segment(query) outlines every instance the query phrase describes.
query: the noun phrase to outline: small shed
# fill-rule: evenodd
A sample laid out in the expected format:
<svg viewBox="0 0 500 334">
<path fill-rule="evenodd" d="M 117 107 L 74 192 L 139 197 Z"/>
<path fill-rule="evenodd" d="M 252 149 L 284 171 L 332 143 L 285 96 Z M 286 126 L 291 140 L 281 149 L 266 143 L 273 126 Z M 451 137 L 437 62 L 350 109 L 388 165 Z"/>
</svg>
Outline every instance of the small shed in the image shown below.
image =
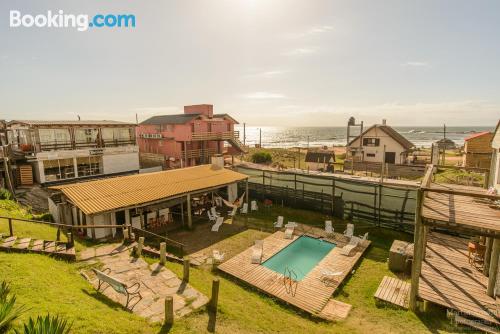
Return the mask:
<svg viewBox="0 0 500 334">
<path fill-rule="evenodd" d="M 333 151 L 322 150 L 320 151 L 308 151 L 306 155 L 305 160 L 307 166 L 309 170 L 321 171 L 325 171 L 330 170 L 332 165 L 335 161 L 335 155 Z"/>
<path fill-rule="evenodd" d="M 465 167 L 488 168 L 490 167 L 492 155 L 492 150 L 491 142 L 493 138 L 493 133 L 489 132 L 480 132 L 465 138 L 463 164 Z"/>
</svg>

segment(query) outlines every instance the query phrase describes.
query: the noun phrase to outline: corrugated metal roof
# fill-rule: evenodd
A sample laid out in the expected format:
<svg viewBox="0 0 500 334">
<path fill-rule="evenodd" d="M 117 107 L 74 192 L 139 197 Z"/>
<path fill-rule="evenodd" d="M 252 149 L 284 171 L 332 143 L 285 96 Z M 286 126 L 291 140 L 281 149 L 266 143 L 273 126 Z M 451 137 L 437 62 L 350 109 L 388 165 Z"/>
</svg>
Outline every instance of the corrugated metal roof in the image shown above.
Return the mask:
<svg viewBox="0 0 500 334">
<path fill-rule="evenodd" d="M 197 166 L 153 173 L 141 174 L 63 185 L 50 187 L 50 188 L 62 191 L 74 205 L 81 209 L 86 214 L 95 214 L 115 210 L 122 208 L 137 206 L 160 200 L 178 197 L 180 195 L 225 185 L 247 179 L 246 175 L 231 170 L 210 165 Z"/>
<path fill-rule="evenodd" d="M 491 135 L 493 134 L 487 131 L 484 132 L 476 133 L 469 136 L 464 139 L 464 141 L 467 141 L 474 138 L 480 137 L 484 135 L 491 134 Z"/>
<path fill-rule="evenodd" d="M 142 125 L 152 125 L 175 124 L 184 124 L 201 115 L 202 114 L 177 114 L 173 115 L 166 115 L 154 116 L 140 123 Z"/>
<path fill-rule="evenodd" d="M 79 120 L 81 121 L 75 120 L 12 120 L 8 122 L 9 125 L 13 124 L 18 123 L 24 124 L 32 126 L 45 125 L 55 125 L 62 126 L 66 125 L 73 126 L 77 125 L 80 126 L 84 126 L 91 125 L 89 126 L 102 125 L 116 125 L 133 126 L 137 125 L 134 123 L 130 123 L 118 121 L 108 120 Z"/>
</svg>

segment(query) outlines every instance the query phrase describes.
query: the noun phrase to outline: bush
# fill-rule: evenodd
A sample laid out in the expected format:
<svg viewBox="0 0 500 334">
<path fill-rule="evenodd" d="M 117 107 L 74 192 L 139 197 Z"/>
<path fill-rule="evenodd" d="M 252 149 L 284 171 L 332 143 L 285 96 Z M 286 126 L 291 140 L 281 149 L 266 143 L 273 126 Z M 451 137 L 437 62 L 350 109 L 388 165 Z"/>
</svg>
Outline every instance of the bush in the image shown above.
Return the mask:
<svg viewBox="0 0 500 334">
<path fill-rule="evenodd" d="M 43 214 L 35 215 L 32 217 L 36 220 L 48 222 L 53 222 L 53 218 L 51 214 L 49 213 L 41 213 Z"/>
<path fill-rule="evenodd" d="M 10 295 L 10 287 L 4 280 L 0 285 L 0 333 L 6 333 L 13 323 L 25 310 L 24 306 L 18 307 L 16 305 L 16 295 Z"/>
<path fill-rule="evenodd" d="M 69 333 L 71 328 L 71 324 L 68 324 L 67 320 L 63 319 L 58 316 L 54 317 L 48 315 L 44 317 L 38 316 L 35 321 L 31 316 L 27 324 L 24 324 L 24 330 L 21 332 L 16 331 L 17 334 L 65 334 Z"/>
<path fill-rule="evenodd" d="M 270 153 L 264 152 L 257 152 L 252 155 L 252 162 L 257 163 L 271 163 L 272 161 L 272 157 Z"/>
<path fill-rule="evenodd" d="M 1 188 L 0 189 L 0 200 L 10 200 L 12 199 L 12 195 L 11 194 L 7 189 Z"/>
</svg>

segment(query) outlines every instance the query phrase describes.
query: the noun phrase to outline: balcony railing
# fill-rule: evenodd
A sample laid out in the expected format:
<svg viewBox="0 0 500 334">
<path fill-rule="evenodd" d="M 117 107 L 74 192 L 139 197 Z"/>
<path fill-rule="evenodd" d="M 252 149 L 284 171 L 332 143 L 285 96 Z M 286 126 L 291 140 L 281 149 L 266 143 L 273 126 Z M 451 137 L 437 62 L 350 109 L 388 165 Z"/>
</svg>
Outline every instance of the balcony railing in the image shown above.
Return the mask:
<svg viewBox="0 0 500 334">
<path fill-rule="evenodd" d="M 227 131 L 223 132 L 206 132 L 192 133 L 191 137 L 192 141 L 214 140 L 227 140 L 240 137 L 239 136 L 239 131 Z"/>
<path fill-rule="evenodd" d="M 188 158 L 186 159 L 194 158 L 209 157 L 215 155 L 218 151 L 214 148 L 209 148 L 207 149 L 199 149 L 182 151 L 181 156 L 182 154 L 181 158 Z"/>
</svg>

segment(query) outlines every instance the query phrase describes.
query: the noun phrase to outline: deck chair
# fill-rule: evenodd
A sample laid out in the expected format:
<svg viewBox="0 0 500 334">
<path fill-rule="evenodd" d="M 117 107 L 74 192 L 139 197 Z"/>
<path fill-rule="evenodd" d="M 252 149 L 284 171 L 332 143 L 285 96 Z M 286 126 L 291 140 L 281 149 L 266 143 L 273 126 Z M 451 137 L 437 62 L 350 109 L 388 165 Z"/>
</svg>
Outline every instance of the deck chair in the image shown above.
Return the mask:
<svg viewBox="0 0 500 334">
<path fill-rule="evenodd" d="M 354 224 L 347 224 L 346 230 L 345 230 L 343 234 L 347 237 L 352 238 L 354 234 Z"/>
<path fill-rule="evenodd" d="M 207 211 L 207 215 L 208 215 L 210 221 L 215 221 L 216 219 L 217 218 L 213 217 L 210 211 Z"/>
<path fill-rule="evenodd" d="M 251 200 L 251 211 L 257 211 L 258 209 L 257 203 L 254 199 L 252 202 Z"/>
<path fill-rule="evenodd" d="M 277 228 L 281 228 L 283 225 L 284 217 L 282 216 L 278 216 L 277 220 L 274 224 L 274 227 Z"/>
<path fill-rule="evenodd" d="M 223 217 L 217 217 L 216 223 L 213 225 L 211 231 L 216 232 L 218 232 L 219 228 L 223 223 Z"/>
<path fill-rule="evenodd" d="M 336 281 L 337 278 L 343 274 L 343 271 L 334 272 L 328 269 L 323 269 L 321 272 L 321 276 L 320 280 L 326 283 L 334 281 Z"/>
<path fill-rule="evenodd" d="M 325 220 L 325 232 L 327 236 L 332 236 L 334 232 L 334 228 L 332 226 L 332 222 L 331 220 L 327 220 L 326 222 Z"/>
<path fill-rule="evenodd" d="M 254 264 L 260 264 L 262 259 L 263 249 L 263 241 L 261 240 L 257 240 L 256 239 L 255 244 L 252 249 L 251 263 Z"/>
<path fill-rule="evenodd" d="M 216 207 L 214 206 L 213 208 L 212 206 L 210 210 L 212 215 L 215 219 L 216 218 L 220 216 L 220 214 L 216 211 Z"/>
<path fill-rule="evenodd" d="M 361 240 L 359 237 L 353 236 L 347 245 L 344 246 L 341 250 L 341 254 L 344 255 L 349 256 L 352 250 L 357 247 Z"/>
<path fill-rule="evenodd" d="M 294 228 L 296 227 L 296 223 L 292 222 L 290 223 L 289 223 L 284 227 L 286 227 L 285 234 L 285 239 L 292 239 L 293 237 Z"/>
<path fill-rule="evenodd" d="M 225 253 L 222 253 L 217 250 L 213 250 L 213 257 L 214 261 L 219 263 L 223 261 L 224 259 Z"/>
<path fill-rule="evenodd" d="M 369 233 L 367 232 L 362 236 L 360 236 L 361 240 L 368 240 L 368 237 Z"/>
<path fill-rule="evenodd" d="M 243 214 L 247 214 L 248 212 L 248 203 L 244 203 L 241 209 L 240 208 L 240 213 Z"/>
</svg>

